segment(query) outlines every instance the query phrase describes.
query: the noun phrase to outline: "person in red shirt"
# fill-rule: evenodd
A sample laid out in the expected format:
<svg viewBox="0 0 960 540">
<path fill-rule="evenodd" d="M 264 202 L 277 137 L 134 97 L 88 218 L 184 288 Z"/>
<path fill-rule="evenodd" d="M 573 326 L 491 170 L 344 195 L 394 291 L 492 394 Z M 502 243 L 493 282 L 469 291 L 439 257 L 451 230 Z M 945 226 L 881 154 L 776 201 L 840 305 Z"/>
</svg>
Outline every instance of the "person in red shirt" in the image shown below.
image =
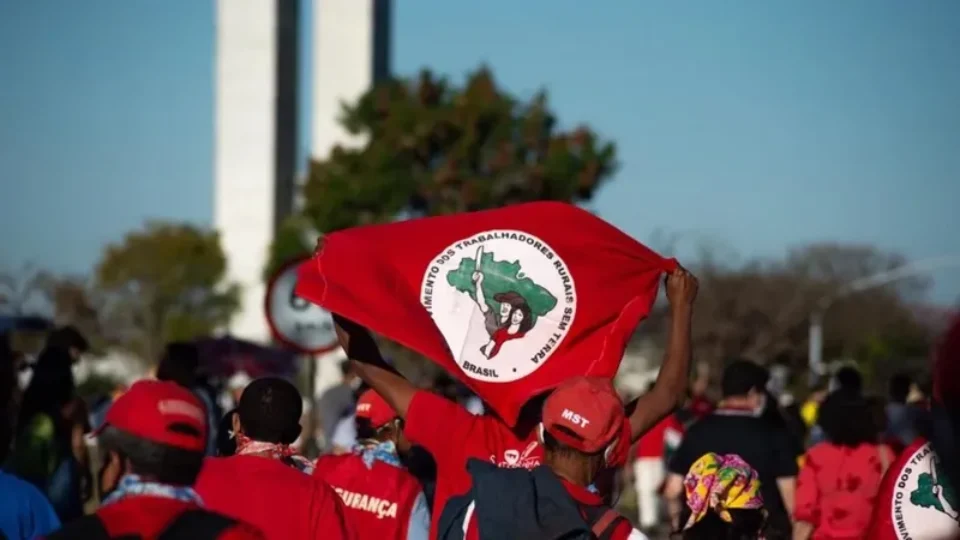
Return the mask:
<svg viewBox="0 0 960 540">
<path fill-rule="evenodd" d="M 623 406 L 609 379 L 578 377 L 568 381 L 553 391 L 543 404 L 542 420 L 537 429 L 538 439 L 544 447 L 544 465 L 520 477 L 513 471 L 470 465 L 471 471 L 476 471 L 482 476 L 473 478 L 473 486 L 480 486 L 467 495 L 473 500 L 450 500 L 457 510 L 445 509 L 441 529 L 446 532 L 444 539 L 480 540 L 506 538 L 518 531 L 524 531 L 528 537 L 574 537 L 573 532 L 589 533 L 601 540 L 637 540 L 646 538 L 633 528 L 629 521 L 604 504 L 600 496 L 589 488 L 598 474 L 609 465 L 623 434 L 624 414 Z M 552 496 L 562 491 L 572 505 L 567 509 Z M 526 491 L 529 477 L 538 488 Z M 562 509 L 555 512 L 538 511 L 546 507 Z M 501 477 L 492 479 L 496 484 L 489 484 L 490 475 Z M 549 505 L 540 500 L 549 497 Z M 544 475 L 544 469 L 550 470 L 550 475 Z M 447 519 L 452 519 L 453 525 L 446 524 Z M 581 520 L 573 520 L 578 514 Z"/>
<path fill-rule="evenodd" d="M 207 458 L 196 485 L 197 491 L 209 507 L 230 516 L 246 519 L 261 529 L 268 539 L 285 540 L 354 538 L 347 526 L 345 514 L 340 498 L 330 486 L 312 476 L 313 465 L 289 447 L 301 433 L 299 422 L 302 412 L 302 397 L 291 383 L 279 378 L 262 378 L 251 382 L 242 395 L 233 427 L 237 444 L 235 456 Z"/>
<path fill-rule="evenodd" d="M 960 539 L 960 443 L 960 318 L 957 318 L 935 352 L 933 371 L 934 388 L 929 407 L 933 423 L 924 435 L 913 442 L 898 458 L 883 479 L 875 505 L 870 528 L 865 538 L 873 540 L 939 539 L 948 540 Z"/>
<path fill-rule="evenodd" d="M 879 430 L 874 419 L 870 404 L 863 397 L 835 391 L 821 405 L 818 421 L 827 439 L 809 449 L 797 478 L 794 509 L 794 540 L 841 540 L 860 537 L 869 524 L 874 501 L 884 474 L 894 459 L 893 451 L 885 445 L 877 444 Z"/>
<path fill-rule="evenodd" d="M 340 343 L 358 374 L 370 387 L 377 391 L 406 422 L 405 433 L 408 438 L 431 453 L 437 465 L 437 483 L 433 508 L 443 508 L 450 496 L 467 492 L 471 484 L 466 468 L 467 461 L 472 458 L 487 461 L 501 467 L 531 469 L 543 464 L 543 447 L 537 436 L 536 427 L 540 422 L 541 396 L 532 396 L 522 411 L 515 427 L 511 428 L 493 415 L 474 416 L 459 405 L 428 391 L 418 389 L 384 361 L 371 334 L 364 328 L 334 313 L 336 328 Z M 686 392 L 690 362 L 690 329 L 693 305 L 698 287 L 696 277 L 679 267 L 667 277 L 666 286 L 671 313 L 670 337 L 664 361 L 653 390 L 627 406 L 628 418 L 624 428 L 628 435 L 619 439 L 625 447 L 681 404 Z M 611 462 L 612 468 L 618 468 L 626 460 L 627 448 L 620 448 Z M 439 512 L 434 511 L 430 538 L 436 538 Z"/>
<path fill-rule="evenodd" d="M 674 414 L 669 414 L 640 438 L 637 444 L 633 466 L 634 474 L 634 481 L 638 499 L 638 522 L 641 530 L 650 530 L 658 524 L 660 513 L 661 489 L 666 477 L 666 468 L 667 452 L 674 450 L 679 446 L 684 431 L 683 426 Z"/>
<path fill-rule="evenodd" d="M 203 463 L 206 440 L 206 418 L 202 403 L 190 392 L 173 383 L 157 381 L 141 381 L 135 384 L 110 407 L 103 426 L 98 429 L 101 444 L 107 451 L 108 466 L 123 472 L 110 476 L 121 478 L 115 486 L 103 486 L 108 493 L 96 514 L 72 521 L 60 530 L 47 537 L 51 540 L 72 539 L 95 540 L 102 538 L 140 538 L 146 540 L 164 537 L 233 540 L 264 539 L 259 530 L 236 519 L 206 510 L 202 499 L 191 487 Z"/>
<path fill-rule="evenodd" d="M 372 390 L 366 390 L 358 399 L 355 416 L 358 446 L 349 454 L 323 456 L 317 461 L 314 475 L 331 485 L 343 499 L 350 525 L 357 530 L 359 538 L 379 538 L 387 540 L 426 540 L 429 534 L 430 513 L 421 485 L 415 477 L 402 467 L 399 453 L 409 451 L 410 445 L 403 435 L 402 421 L 384 400 Z"/>
</svg>

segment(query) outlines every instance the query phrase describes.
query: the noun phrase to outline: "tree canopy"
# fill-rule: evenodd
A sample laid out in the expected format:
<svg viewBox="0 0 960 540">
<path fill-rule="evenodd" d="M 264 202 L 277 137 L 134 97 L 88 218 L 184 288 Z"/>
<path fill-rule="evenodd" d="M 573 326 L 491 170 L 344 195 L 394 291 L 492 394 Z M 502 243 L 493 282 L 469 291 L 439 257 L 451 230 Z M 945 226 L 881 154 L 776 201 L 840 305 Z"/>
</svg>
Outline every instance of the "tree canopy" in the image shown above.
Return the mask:
<svg viewBox="0 0 960 540">
<path fill-rule="evenodd" d="M 778 362 L 804 369 L 807 360 L 810 317 L 821 298 L 833 298 L 824 316 L 824 359 L 856 360 L 863 370 L 880 378 L 911 367 L 905 360 L 920 360 L 917 365 L 924 365 L 931 337 L 930 332 L 915 316 L 915 308 L 929 284 L 922 278 L 905 279 L 854 294 L 838 294 L 852 281 L 899 267 L 905 263 L 903 256 L 866 245 L 821 243 L 789 250 L 784 258 L 749 260 L 743 263 L 728 261 L 707 250 L 691 268 L 699 277 L 701 285 L 694 316 L 693 339 L 695 357 L 713 366 L 710 372 L 719 374 L 719 366 L 733 358 L 745 358 L 764 363 Z M 665 322 L 664 313 L 657 313 L 641 331 L 659 335 Z"/>
<path fill-rule="evenodd" d="M 589 201 L 616 169 L 615 145 L 600 138 L 586 125 L 562 130 L 543 90 L 528 100 L 519 99 L 499 87 L 489 69 L 483 67 L 468 75 L 462 87 L 424 70 L 417 78 L 388 80 L 370 90 L 355 103 L 344 105 L 342 122 L 349 132 L 366 142 L 357 148 L 336 147 L 326 160 L 313 162 L 303 189 L 303 211 L 282 227 L 273 247 L 267 273 L 293 256 L 309 252 L 314 247 L 303 240 L 305 227 L 323 233 L 364 224 L 390 221 L 405 216 L 426 216 L 472 211 L 537 200 L 555 200 L 576 203 Z"/>
<path fill-rule="evenodd" d="M 110 320 L 114 342 L 150 361 L 156 361 L 166 341 L 185 340 L 208 334 L 228 321 L 239 305 L 238 286 L 223 283 L 226 270 L 226 258 L 220 246 L 218 234 L 189 225 L 156 222 L 147 224 L 143 229 L 129 233 L 121 242 L 107 246 L 95 270 L 95 287 L 102 297 L 101 320 Z"/>
</svg>

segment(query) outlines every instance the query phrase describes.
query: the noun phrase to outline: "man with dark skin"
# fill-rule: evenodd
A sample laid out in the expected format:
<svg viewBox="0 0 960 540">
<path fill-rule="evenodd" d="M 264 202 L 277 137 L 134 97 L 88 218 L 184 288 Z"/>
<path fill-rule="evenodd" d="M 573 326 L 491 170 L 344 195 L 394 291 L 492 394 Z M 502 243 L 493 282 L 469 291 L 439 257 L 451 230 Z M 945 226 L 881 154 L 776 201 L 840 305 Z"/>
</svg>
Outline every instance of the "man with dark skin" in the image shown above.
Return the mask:
<svg viewBox="0 0 960 540">
<path fill-rule="evenodd" d="M 473 457 L 492 461 L 506 467 L 518 466 L 533 468 L 541 464 L 543 459 L 543 448 L 537 439 L 535 427 L 540 423 L 541 396 L 533 396 L 521 412 L 515 427 L 509 427 L 501 419 L 491 416 L 474 416 L 461 407 L 415 386 L 384 361 L 372 336 L 367 329 L 335 314 L 334 319 L 339 340 L 357 375 L 386 400 L 406 423 L 406 434 L 412 442 L 424 447 L 433 454 L 438 466 L 438 485 L 434 503 L 436 508 L 442 508 L 449 496 L 463 491 L 468 484 L 465 469 L 466 459 Z M 671 318 L 665 356 L 654 389 L 627 405 L 626 411 L 629 436 L 622 439 L 633 442 L 661 419 L 683 403 L 688 385 L 691 351 L 690 337 L 693 306 L 698 287 L 697 278 L 680 266 L 665 278 Z M 438 511 L 434 516 L 432 538 L 436 535 Z M 505 459 L 499 463 L 501 450 Z"/>
</svg>

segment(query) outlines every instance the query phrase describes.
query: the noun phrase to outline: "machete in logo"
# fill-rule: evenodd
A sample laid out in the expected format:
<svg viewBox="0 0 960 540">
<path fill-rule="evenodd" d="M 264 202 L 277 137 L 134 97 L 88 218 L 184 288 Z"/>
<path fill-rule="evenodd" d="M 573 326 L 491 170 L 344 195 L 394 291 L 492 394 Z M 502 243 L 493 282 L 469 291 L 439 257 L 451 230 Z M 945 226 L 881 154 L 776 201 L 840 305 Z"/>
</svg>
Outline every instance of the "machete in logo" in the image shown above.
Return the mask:
<svg viewBox="0 0 960 540">
<path fill-rule="evenodd" d="M 470 378 L 490 382 L 511 382 L 531 374 L 544 364 L 560 346 L 573 324 L 576 315 L 577 297 L 574 279 L 564 261 L 546 242 L 528 233 L 512 230 L 498 230 L 483 232 L 456 242 L 438 254 L 425 270 L 421 291 L 421 302 L 433 318 L 461 370 Z"/>
</svg>

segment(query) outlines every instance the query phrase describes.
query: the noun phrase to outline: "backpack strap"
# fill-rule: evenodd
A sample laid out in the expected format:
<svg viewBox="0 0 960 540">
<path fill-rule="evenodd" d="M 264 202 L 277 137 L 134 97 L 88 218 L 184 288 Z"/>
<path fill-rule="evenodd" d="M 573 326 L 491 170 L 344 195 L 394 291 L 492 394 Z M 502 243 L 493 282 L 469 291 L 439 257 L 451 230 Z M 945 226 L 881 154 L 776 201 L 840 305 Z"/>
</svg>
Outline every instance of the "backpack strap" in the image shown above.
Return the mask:
<svg viewBox="0 0 960 540">
<path fill-rule="evenodd" d="M 616 511 L 609 507 L 605 506 L 592 506 L 580 505 L 582 516 L 589 527 L 594 538 L 602 540 L 606 540 L 611 539 L 614 530 L 622 520 L 627 520 Z"/>
<path fill-rule="evenodd" d="M 175 518 L 158 536 L 158 540 L 180 540 L 193 539 L 200 540 L 215 539 L 228 529 L 237 524 L 237 521 L 222 515 L 201 509 L 193 509 L 184 512 Z"/>
<path fill-rule="evenodd" d="M 112 540 L 104 524 L 98 516 L 92 514 L 72 521 L 53 533 L 46 536 L 46 540 Z"/>
<path fill-rule="evenodd" d="M 602 538 L 604 534 L 608 532 L 608 531 L 620 515 L 615 511 L 613 509 L 607 508 L 605 512 L 595 522 L 591 524 L 591 532 L 598 538 Z"/>
</svg>

